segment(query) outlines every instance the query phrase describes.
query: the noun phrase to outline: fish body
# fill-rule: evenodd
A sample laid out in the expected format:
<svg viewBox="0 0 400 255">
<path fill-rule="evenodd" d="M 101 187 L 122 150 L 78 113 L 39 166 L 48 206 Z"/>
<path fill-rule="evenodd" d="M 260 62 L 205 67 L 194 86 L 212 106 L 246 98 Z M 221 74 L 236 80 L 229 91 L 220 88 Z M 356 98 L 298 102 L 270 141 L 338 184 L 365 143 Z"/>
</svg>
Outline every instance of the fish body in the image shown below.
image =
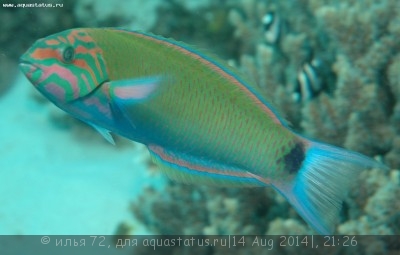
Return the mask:
<svg viewBox="0 0 400 255">
<path fill-rule="evenodd" d="M 68 30 L 39 40 L 21 57 L 21 69 L 36 88 L 60 108 L 94 127 L 108 140 L 113 142 L 110 131 L 146 145 L 154 161 L 172 179 L 189 183 L 211 184 L 221 186 L 271 186 L 284 195 L 304 219 L 320 233 L 332 233 L 347 188 L 361 170 L 368 167 L 382 167 L 378 162 L 360 154 L 307 139 L 291 131 L 268 102 L 262 91 L 217 58 L 203 53 L 185 44 L 151 34 L 107 28 L 101 29 L 85 28 Z"/>
</svg>

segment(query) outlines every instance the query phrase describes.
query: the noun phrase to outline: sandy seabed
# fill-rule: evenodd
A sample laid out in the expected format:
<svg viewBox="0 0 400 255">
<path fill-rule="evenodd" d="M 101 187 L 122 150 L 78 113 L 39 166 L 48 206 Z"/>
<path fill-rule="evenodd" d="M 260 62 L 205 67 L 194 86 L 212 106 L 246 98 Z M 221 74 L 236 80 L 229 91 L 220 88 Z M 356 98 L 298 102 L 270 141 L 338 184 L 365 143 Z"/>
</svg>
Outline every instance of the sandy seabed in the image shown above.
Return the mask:
<svg viewBox="0 0 400 255">
<path fill-rule="evenodd" d="M 146 185 L 161 186 L 164 178 L 149 175 L 142 159 L 144 148 L 138 145 L 121 149 L 101 141 L 87 142 L 82 142 L 72 138 L 71 133 L 66 130 L 55 128 L 48 119 L 48 113 L 53 105 L 36 103 L 30 95 L 34 89 L 27 79 L 20 75 L 11 90 L 0 98 L 0 223 L 0 234 L 51 235 L 90 234 L 105 235 L 114 233 L 119 222 L 127 222 L 132 225 L 136 234 L 147 233 L 146 229 L 135 221 L 129 210 L 129 204 Z"/>
</svg>

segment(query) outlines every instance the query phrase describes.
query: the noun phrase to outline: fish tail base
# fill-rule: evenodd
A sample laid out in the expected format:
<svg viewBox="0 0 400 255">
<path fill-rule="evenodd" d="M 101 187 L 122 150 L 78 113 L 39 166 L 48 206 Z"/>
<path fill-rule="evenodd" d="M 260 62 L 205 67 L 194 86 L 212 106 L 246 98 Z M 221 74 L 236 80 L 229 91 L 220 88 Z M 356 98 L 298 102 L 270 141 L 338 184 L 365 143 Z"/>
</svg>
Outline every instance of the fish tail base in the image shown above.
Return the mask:
<svg viewBox="0 0 400 255">
<path fill-rule="evenodd" d="M 344 149 L 321 143 L 303 140 L 307 149 L 305 157 L 294 180 L 288 183 L 277 183 L 273 186 L 287 198 L 290 203 L 296 208 L 298 212 L 308 224 L 312 226 L 321 234 L 332 234 L 334 231 L 343 202 L 352 183 L 357 180 L 357 175 L 363 170 L 369 168 L 387 168 L 384 165 L 364 155 Z"/>
</svg>

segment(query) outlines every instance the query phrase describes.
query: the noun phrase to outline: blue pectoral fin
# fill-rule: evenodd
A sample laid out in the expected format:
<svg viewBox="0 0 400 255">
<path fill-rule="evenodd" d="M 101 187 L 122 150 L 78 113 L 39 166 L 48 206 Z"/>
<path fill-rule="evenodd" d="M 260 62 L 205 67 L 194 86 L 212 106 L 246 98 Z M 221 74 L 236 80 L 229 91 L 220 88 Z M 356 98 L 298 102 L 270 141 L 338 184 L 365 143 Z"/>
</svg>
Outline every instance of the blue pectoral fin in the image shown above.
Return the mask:
<svg viewBox="0 0 400 255">
<path fill-rule="evenodd" d="M 170 150 L 157 146 L 149 145 L 148 147 L 153 161 L 168 177 L 174 180 L 187 183 L 223 186 L 237 186 L 241 187 L 258 186 L 265 186 L 265 184 L 254 177 L 255 176 L 245 170 L 215 162 L 211 160 L 207 160 L 199 157 L 195 157 L 187 154 Z"/>
<path fill-rule="evenodd" d="M 357 178 L 358 174 L 364 169 L 371 168 L 378 168 L 385 169 L 385 166 L 374 160 L 361 154 L 321 143 L 311 142 L 301 167 L 298 171 L 296 178 L 292 181 L 287 183 L 283 182 L 272 184 L 279 192 L 285 196 L 307 223 L 314 227 L 320 234 L 328 235 L 334 233 L 335 228 L 342 205 L 342 204 L 351 185 Z"/>
<path fill-rule="evenodd" d="M 133 79 L 119 80 L 107 82 L 109 89 L 109 93 L 112 101 L 116 101 L 121 104 L 126 104 L 138 102 L 145 100 L 152 96 L 160 85 L 162 81 L 161 76 L 151 76 L 149 77 Z"/>
<path fill-rule="evenodd" d="M 162 82 L 166 80 L 161 78 L 164 76 L 149 76 L 149 77 L 130 79 L 111 81 L 105 83 L 104 88 L 108 90 L 108 93 L 110 97 L 110 101 L 109 103 L 112 110 L 113 116 L 114 121 L 118 128 L 124 130 L 125 133 L 133 133 L 136 128 L 134 121 L 129 113 L 129 107 L 147 100 L 155 95 Z"/>
<path fill-rule="evenodd" d="M 113 145 L 115 145 L 115 142 L 109 130 L 106 129 L 98 126 L 94 124 L 90 123 L 87 123 L 91 126 L 97 131 L 109 142 Z"/>
</svg>

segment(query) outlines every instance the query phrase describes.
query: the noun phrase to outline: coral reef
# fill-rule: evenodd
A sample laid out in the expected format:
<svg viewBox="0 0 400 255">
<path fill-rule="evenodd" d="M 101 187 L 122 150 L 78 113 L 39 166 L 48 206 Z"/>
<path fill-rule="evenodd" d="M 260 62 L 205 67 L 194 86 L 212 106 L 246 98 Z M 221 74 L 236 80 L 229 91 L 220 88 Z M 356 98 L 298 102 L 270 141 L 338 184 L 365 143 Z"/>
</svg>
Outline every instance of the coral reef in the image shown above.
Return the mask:
<svg viewBox="0 0 400 255">
<path fill-rule="evenodd" d="M 263 234 L 267 231 L 268 222 L 278 216 L 288 216 L 290 210 L 285 202 L 275 199 L 275 192 L 269 189 L 260 188 L 248 189 L 235 189 L 213 188 L 202 186 L 195 186 L 170 182 L 162 192 L 149 188 L 140 196 L 138 200 L 132 203 L 131 207 L 136 217 L 148 227 L 153 233 L 162 234 L 185 234 L 189 235 L 202 234 L 208 235 L 235 234 Z"/>
<path fill-rule="evenodd" d="M 120 0 L 112 1 L 102 0 L 98 1 L 88 0 L 81 0 L 76 2 L 74 9 L 74 15 L 79 22 L 87 26 L 92 27 L 117 26 L 123 26 L 130 29 L 142 29 L 147 30 L 154 25 L 157 15 L 156 11 L 159 6 L 163 4 L 163 1 L 130 1 Z"/>
<path fill-rule="evenodd" d="M 154 26 L 149 30 L 153 33 L 172 38 L 176 40 L 195 45 L 195 47 L 200 48 L 226 58 L 229 58 L 233 55 L 238 54 L 237 48 L 238 44 L 238 40 L 232 40 L 231 36 L 233 28 L 227 21 L 229 10 L 227 6 L 219 1 L 203 1 L 181 0 L 172 0 L 158 8 L 157 19 Z"/>
<path fill-rule="evenodd" d="M 393 148 L 392 141 L 398 134 L 391 122 L 396 121 L 396 93 L 399 88 L 397 55 L 400 48 L 398 44 L 399 33 L 398 10 L 399 4 L 395 1 L 356 3 L 343 1 L 339 4 L 331 2 L 300 1 L 297 6 L 291 6 L 285 1 L 271 1 L 267 6 L 264 2 L 250 1 L 241 1 L 246 5 L 262 5 L 256 10 L 273 11 L 289 24 L 277 45 L 269 45 L 256 40 L 242 37 L 246 43 L 253 42 L 252 47 L 256 49 L 253 62 L 241 59 L 242 69 L 256 80 L 261 87 L 267 89 L 272 100 L 291 122 L 294 129 L 309 136 L 370 155 L 385 154 Z M 319 59 L 323 67 L 319 74 L 325 86 L 325 92 L 312 100 L 299 102 L 289 100 L 294 92 L 297 71 L 304 61 L 310 58 Z M 258 28 L 260 22 L 244 20 L 237 9 L 232 9 L 231 21 L 236 27 L 236 35 L 253 35 Z M 243 16 L 260 19 L 260 15 L 247 14 Z M 245 10 L 254 9 L 246 6 Z"/>
<path fill-rule="evenodd" d="M 387 173 L 377 170 L 363 172 L 359 181 L 365 185 L 354 187 L 350 194 L 350 198 L 347 202 L 349 209 L 349 213 L 357 213 L 354 215 L 349 215 L 349 220 L 341 224 L 338 228 L 338 234 L 388 235 L 396 235 L 400 234 L 400 229 L 398 223 L 400 215 L 400 202 L 398 198 L 400 194 L 400 171 L 394 170 Z"/>
<path fill-rule="evenodd" d="M 144 29 L 206 48 L 228 60 L 262 88 L 275 106 L 286 118 L 296 132 L 372 156 L 380 155 L 379 159 L 394 169 L 400 167 L 400 19 L 400 2 L 396 0 L 366 1 L 344 0 L 339 2 L 331 0 L 268 1 L 254 0 L 235 1 L 231 0 L 209 1 L 200 5 L 198 1 L 173 0 L 169 1 L 147 1 L 135 15 L 130 15 L 131 8 L 120 8 L 125 1 L 119 1 L 108 8 L 98 8 L 98 2 L 90 0 L 80 1 L 71 1 L 62 8 L 47 12 L 40 10 L 28 14 L 26 9 L 0 9 L 0 22 L 4 24 L 0 38 L 0 70 L 9 70 L 9 66 L 15 64 L 20 54 L 37 38 L 72 27 L 81 26 L 121 26 Z M 155 234 L 249 234 L 253 235 L 276 234 L 307 234 L 314 233 L 285 200 L 272 189 L 256 188 L 249 189 L 227 188 L 214 188 L 169 182 L 159 189 L 149 187 L 130 205 L 134 216 Z M 341 221 L 335 234 L 400 234 L 400 179 L 399 171 L 366 170 L 360 175 L 344 204 Z M 322 89 L 312 97 L 301 97 L 299 90 L 299 73 L 305 63 L 318 63 L 315 72 L 322 85 Z M 400 248 L 386 239 L 375 239 L 368 242 L 364 241 L 357 252 L 368 254 L 380 254 L 384 251 L 395 254 Z M 269 13 L 279 20 L 277 40 L 269 40 L 263 19 Z M 51 113 L 49 119 L 62 128 L 80 126 L 58 113 Z M 233 252 L 221 246 L 192 252 L 191 254 L 223 254 Z M 237 254 L 266 254 L 264 247 L 236 249 Z M 0 93 L 5 90 L 10 79 L 2 72 L 0 76 Z M 295 252 L 291 247 L 274 250 L 271 254 L 286 254 Z M 336 254 L 357 254 L 353 251 L 338 250 Z M 32 29 L 25 25 L 34 21 L 39 30 Z M 9 18 L 15 14 L 22 18 L 18 19 Z M 11 35 L 19 40 L 9 40 Z M 185 253 L 183 249 L 173 254 Z M 316 250 L 313 254 L 323 254 Z"/>
<path fill-rule="evenodd" d="M 221 40 L 221 45 L 237 45 L 236 52 L 226 51 L 222 55 L 228 54 L 230 64 L 240 69 L 265 90 L 271 101 L 289 121 L 294 130 L 307 136 L 363 153 L 370 156 L 381 155 L 376 158 L 394 169 L 399 168 L 400 142 L 399 134 L 400 112 L 400 43 L 400 3 L 394 0 L 378 1 L 360 1 L 349 0 L 340 2 L 327 0 L 273 1 L 244 0 L 240 1 L 226 1 L 224 6 L 219 8 L 233 28 L 220 27 L 232 32 L 227 41 Z M 131 203 L 134 215 L 147 224 L 154 233 L 227 234 L 309 234 L 314 232 L 297 215 L 282 197 L 271 189 L 222 189 L 186 185 L 170 182 L 163 191 L 151 190 L 151 197 L 146 193 L 136 202 Z M 343 206 L 341 221 L 335 233 L 342 234 L 399 235 L 399 205 L 400 180 L 398 170 L 385 171 L 372 169 L 366 170 L 360 175 Z M 300 99 L 296 89 L 299 71 L 303 63 L 315 61 L 319 63 L 318 77 L 323 85 L 323 91 L 306 100 Z M 359 247 L 352 250 L 339 249 L 329 254 L 380 254 L 384 251 L 388 254 L 396 254 L 400 249 L 391 239 L 361 239 Z M 265 40 L 262 18 L 266 13 L 272 13 L 280 18 L 281 33 L 278 40 L 272 43 Z M 262 254 L 266 252 L 253 247 L 245 250 L 237 249 L 235 254 Z M 287 254 L 294 251 L 287 247 L 267 254 Z M 226 254 L 227 250 L 216 248 L 207 254 Z M 314 250 L 314 254 L 326 254 Z M 220 48 L 215 44 L 214 49 Z"/>
<path fill-rule="evenodd" d="M 275 235 L 301 235 L 314 233 L 307 224 L 302 221 L 282 197 L 271 189 L 260 188 L 244 189 L 213 188 L 201 186 L 191 186 L 184 184 L 169 182 L 162 191 L 149 188 L 135 201 L 131 205 L 131 209 L 135 217 L 149 228 L 155 234 L 184 235 L 202 235 L 207 238 L 217 235 L 248 235 L 246 243 L 252 243 L 256 235 L 268 235 L 268 238 L 273 238 L 275 244 L 281 241 Z M 344 216 L 335 234 L 351 235 L 399 235 L 400 205 L 398 198 L 400 194 L 400 171 L 394 170 L 387 172 L 373 169 L 362 173 L 350 193 L 348 198 L 345 202 Z M 397 254 L 400 249 L 396 240 L 374 236 L 365 236 L 357 239 L 359 244 L 355 247 L 332 247 L 311 250 L 305 247 L 276 247 L 267 254 L 280 254 L 299 253 L 303 250 L 309 254 L 340 254 Z M 232 249 L 223 246 L 219 246 L 208 249 L 201 247 L 191 250 L 192 254 L 264 254 L 267 247 L 253 246 L 248 245 L 244 247 L 236 247 Z M 174 254 L 185 254 L 186 250 L 175 248 Z M 149 250 L 142 247 L 136 254 L 146 254 Z M 327 239 L 319 239 L 322 244 Z"/>
</svg>

